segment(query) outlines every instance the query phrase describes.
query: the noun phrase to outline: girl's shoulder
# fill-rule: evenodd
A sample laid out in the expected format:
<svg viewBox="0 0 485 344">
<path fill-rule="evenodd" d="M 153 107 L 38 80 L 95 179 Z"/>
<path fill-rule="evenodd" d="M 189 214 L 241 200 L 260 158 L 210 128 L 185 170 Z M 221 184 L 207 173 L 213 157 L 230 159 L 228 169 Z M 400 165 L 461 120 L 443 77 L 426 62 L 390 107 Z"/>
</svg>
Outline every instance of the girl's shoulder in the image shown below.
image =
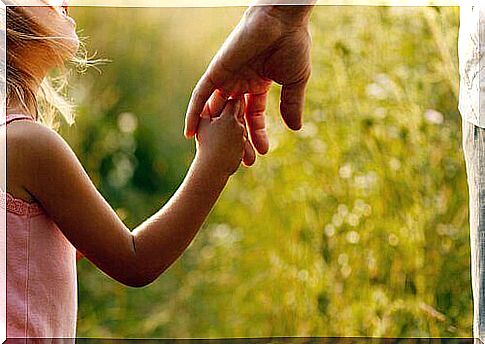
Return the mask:
<svg viewBox="0 0 485 344">
<path fill-rule="evenodd" d="M 16 121 L 8 124 L 7 127 L 6 143 L 8 159 L 18 161 L 26 160 L 25 163 L 32 166 L 32 163 L 36 161 L 37 158 L 42 158 L 55 152 L 58 147 L 63 145 L 64 141 L 57 132 L 46 126 L 40 123 L 32 121 Z"/>
<path fill-rule="evenodd" d="M 56 168 L 54 163 L 49 163 L 48 160 L 55 161 L 55 158 L 66 144 L 59 134 L 50 128 L 42 124 L 32 121 L 20 120 L 12 122 L 7 125 L 6 145 L 7 177 L 7 186 L 9 193 L 16 197 L 24 200 L 30 202 L 34 200 L 29 191 L 27 186 L 31 184 L 35 173 L 39 171 L 40 166 L 42 166 L 42 173 L 50 173 L 44 169 Z"/>
<path fill-rule="evenodd" d="M 49 152 L 57 146 L 64 143 L 64 141 L 56 131 L 38 122 L 24 120 L 22 121 L 16 121 L 12 122 L 7 125 L 7 150 L 11 150 L 16 151 L 16 150 L 25 152 L 27 150 L 32 153 L 40 153 L 44 154 Z"/>
</svg>

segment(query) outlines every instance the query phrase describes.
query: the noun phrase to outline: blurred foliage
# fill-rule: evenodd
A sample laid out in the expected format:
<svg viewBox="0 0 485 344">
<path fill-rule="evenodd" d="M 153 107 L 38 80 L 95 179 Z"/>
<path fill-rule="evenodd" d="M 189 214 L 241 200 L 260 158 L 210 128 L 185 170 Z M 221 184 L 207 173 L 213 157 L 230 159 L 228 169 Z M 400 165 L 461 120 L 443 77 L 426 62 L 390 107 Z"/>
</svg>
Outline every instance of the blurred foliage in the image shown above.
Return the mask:
<svg viewBox="0 0 485 344">
<path fill-rule="evenodd" d="M 471 336 L 472 317 L 466 180 L 460 141 L 460 119 L 457 109 L 458 76 L 457 65 L 458 8 L 350 7 L 319 7 L 314 11 L 311 29 L 314 37 L 313 76 L 308 89 L 304 129 L 297 133 L 288 132 L 277 115 L 279 90 L 274 88 L 267 112 L 271 150 L 253 169 L 241 169 L 232 179 L 215 210 L 187 252 L 171 269 L 150 286 L 140 289 L 127 288 L 105 276 L 85 259 L 79 265 L 79 337 L 139 337 L 344 336 Z M 193 143 L 182 138 L 184 112 L 193 86 L 242 13 L 242 8 L 193 9 L 75 8 L 72 12 L 88 41 L 88 50 L 113 61 L 79 77 L 72 83 L 72 97 L 79 103 L 77 125 L 62 130 L 100 190 L 127 225 L 133 228 L 162 206 L 182 180 L 193 154 Z"/>
</svg>

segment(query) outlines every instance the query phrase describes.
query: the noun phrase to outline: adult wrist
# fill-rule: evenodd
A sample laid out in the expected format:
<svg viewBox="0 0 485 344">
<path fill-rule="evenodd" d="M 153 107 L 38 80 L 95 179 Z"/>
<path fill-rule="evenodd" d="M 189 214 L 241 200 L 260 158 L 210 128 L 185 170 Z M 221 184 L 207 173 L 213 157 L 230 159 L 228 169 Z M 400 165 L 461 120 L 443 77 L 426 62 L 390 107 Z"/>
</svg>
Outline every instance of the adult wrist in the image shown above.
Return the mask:
<svg viewBox="0 0 485 344">
<path fill-rule="evenodd" d="M 291 2 L 287 2 L 288 4 L 282 4 L 276 5 L 275 2 L 284 3 L 283 1 L 273 0 L 275 1 L 267 0 L 254 1 L 253 4 L 248 10 L 246 15 L 251 16 L 265 15 L 277 19 L 288 27 L 295 26 L 309 25 L 308 24 L 315 1 L 309 0 L 300 0 L 306 4 L 296 5 L 291 5 Z"/>
</svg>

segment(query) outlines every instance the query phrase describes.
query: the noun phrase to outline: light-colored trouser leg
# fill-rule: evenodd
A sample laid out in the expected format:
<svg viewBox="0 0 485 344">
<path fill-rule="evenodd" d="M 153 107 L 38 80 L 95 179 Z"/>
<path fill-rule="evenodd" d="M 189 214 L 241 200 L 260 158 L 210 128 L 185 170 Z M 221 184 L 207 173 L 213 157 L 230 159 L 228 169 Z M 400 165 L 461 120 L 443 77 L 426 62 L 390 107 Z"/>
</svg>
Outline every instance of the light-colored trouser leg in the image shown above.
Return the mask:
<svg viewBox="0 0 485 344">
<path fill-rule="evenodd" d="M 474 318 L 473 333 L 475 338 L 479 338 L 483 342 L 485 342 L 485 129 L 480 128 L 464 120 L 463 125 L 463 142 L 468 180 L 469 194 L 470 220 L 471 260 L 472 283 L 474 306 Z"/>
</svg>

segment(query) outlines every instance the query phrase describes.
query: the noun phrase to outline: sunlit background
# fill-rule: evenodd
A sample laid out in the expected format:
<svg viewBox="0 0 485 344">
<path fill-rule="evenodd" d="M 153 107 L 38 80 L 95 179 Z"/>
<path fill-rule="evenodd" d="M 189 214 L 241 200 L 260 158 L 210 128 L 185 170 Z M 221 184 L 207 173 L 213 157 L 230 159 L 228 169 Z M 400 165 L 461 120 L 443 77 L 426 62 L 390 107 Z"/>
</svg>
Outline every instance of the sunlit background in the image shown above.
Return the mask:
<svg viewBox="0 0 485 344">
<path fill-rule="evenodd" d="M 132 290 L 112 280 L 84 259 L 79 265 L 79 337 L 238 337 L 261 336 L 471 336 L 472 316 L 466 179 L 461 148 L 461 123 L 457 108 L 458 77 L 457 58 L 458 8 L 324 7 L 315 9 L 311 23 L 314 42 L 313 57 L 314 73 L 308 89 L 304 129 L 296 134 L 286 130 L 277 113 L 279 91 L 275 86 L 267 115 L 272 150 L 251 169 L 241 169 L 231 181 L 212 214 L 188 251 L 169 271 L 148 287 Z M 194 143 L 182 137 L 185 110 L 193 87 L 210 60 L 243 13 L 244 8 L 180 9 L 73 8 L 81 36 L 86 36 L 89 52 L 113 61 L 73 78 L 71 95 L 78 105 L 77 124 L 61 129 L 99 189 L 129 227 L 134 228 L 164 204 L 182 180 L 194 153 Z"/>
</svg>

